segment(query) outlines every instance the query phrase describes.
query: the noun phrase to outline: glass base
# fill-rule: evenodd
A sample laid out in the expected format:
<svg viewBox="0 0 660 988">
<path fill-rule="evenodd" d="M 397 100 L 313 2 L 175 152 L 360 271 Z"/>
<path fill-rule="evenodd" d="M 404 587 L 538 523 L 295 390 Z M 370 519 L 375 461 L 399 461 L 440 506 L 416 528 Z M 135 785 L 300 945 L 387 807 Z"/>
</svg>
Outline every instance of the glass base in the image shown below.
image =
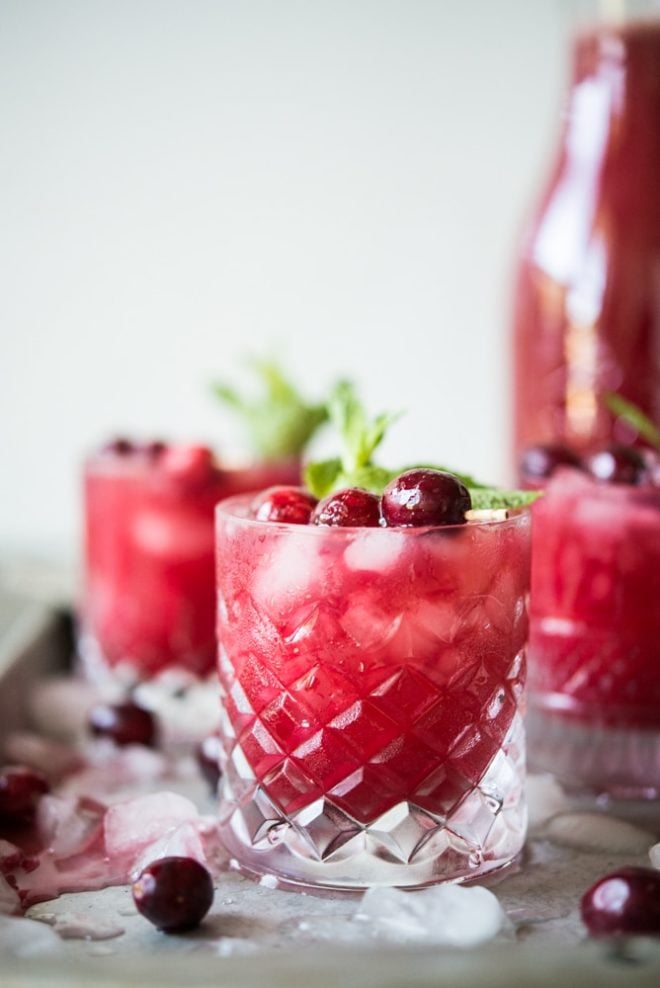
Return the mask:
<svg viewBox="0 0 660 988">
<path fill-rule="evenodd" d="M 649 800 L 660 798 L 660 729 L 651 727 L 609 726 L 586 722 L 558 713 L 531 706 L 527 723 L 530 768 L 534 771 L 552 772 L 567 788 L 608 795 L 615 799 Z"/>
<path fill-rule="evenodd" d="M 220 834 L 229 854 L 235 858 L 239 868 L 249 874 L 276 876 L 280 885 L 293 888 L 321 888 L 344 891 L 381 887 L 419 888 L 443 882 L 466 882 L 508 866 L 517 856 L 525 840 L 526 810 L 524 799 L 524 738 L 521 718 L 517 714 L 505 743 L 476 786 L 472 787 L 446 815 L 435 814 L 411 801 L 402 801 L 371 822 L 358 822 L 327 798 L 321 798 L 294 813 L 284 814 L 255 779 L 239 745 L 235 745 L 224 770 L 220 817 Z"/>
</svg>

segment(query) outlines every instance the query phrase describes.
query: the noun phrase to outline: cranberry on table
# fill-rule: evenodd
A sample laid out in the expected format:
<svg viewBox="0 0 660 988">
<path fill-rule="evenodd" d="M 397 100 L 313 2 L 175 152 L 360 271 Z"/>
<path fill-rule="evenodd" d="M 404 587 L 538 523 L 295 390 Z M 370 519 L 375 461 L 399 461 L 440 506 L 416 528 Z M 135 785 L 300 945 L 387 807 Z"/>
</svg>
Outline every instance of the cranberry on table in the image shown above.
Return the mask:
<svg viewBox="0 0 660 988">
<path fill-rule="evenodd" d="M 8 765 L 0 768 L 0 821 L 12 825 L 28 823 L 33 819 L 40 797 L 50 791 L 50 786 L 46 778 L 40 773 L 28 767 Z"/>
<path fill-rule="evenodd" d="M 561 444 L 537 444 L 526 449 L 521 456 L 520 471 L 522 477 L 531 481 L 535 481 L 547 479 L 561 466 L 571 466 L 579 469 L 582 465 L 580 457 L 567 447 Z"/>
<path fill-rule="evenodd" d="M 592 936 L 601 936 L 631 934 L 660 934 L 660 871 L 649 868 L 628 866 L 611 873 L 598 880 L 583 896 L 581 902 L 581 913 L 583 922 Z"/>
<path fill-rule="evenodd" d="M 91 710 L 88 717 L 88 723 L 90 731 L 94 736 L 109 739 L 119 746 L 138 744 L 146 746 L 154 746 L 156 742 L 156 722 L 152 713 L 132 702 L 128 701 L 123 703 L 113 704 L 97 704 Z"/>
<path fill-rule="evenodd" d="M 314 524 L 324 526 L 351 527 L 376 527 L 380 525 L 381 519 L 380 497 L 360 488 L 346 488 L 328 496 L 320 501 L 313 513 L 311 520 Z"/>
<path fill-rule="evenodd" d="M 193 858 L 172 856 L 160 859 L 147 866 L 132 887 L 133 898 L 138 911 L 157 928 L 166 932 L 182 932 L 197 927 L 208 911 L 213 901 L 214 890 L 211 875 L 203 865 Z"/>
<path fill-rule="evenodd" d="M 590 473 L 597 481 L 611 483 L 636 485 L 645 480 L 647 475 L 647 467 L 645 459 L 642 453 L 633 447 L 621 445 L 614 445 L 596 452 L 587 458 L 586 464 Z"/>
<path fill-rule="evenodd" d="M 219 765 L 220 747 L 220 741 L 217 734 L 211 734 L 202 740 L 196 748 L 196 758 L 199 769 L 203 777 L 209 786 L 212 794 L 217 794 L 221 773 Z"/>
<path fill-rule="evenodd" d="M 382 499 L 382 513 L 387 525 L 394 527 L 410 527 L 460 524 L 465 522 L 465 512 L 471 509 L 471 500 L 469 492 L 459 478 L 447 472 L 424 468 L 410 469 L 392 480 L 385 489 Z"/>
<path fill-rule="evenodd" d="M 308 524 L 312 513 L 317 503 L 317 499 L 300 487 L 276 486 L 268 489 L 258 496 L 252 504 L 252 510 L 257 520 L 293 524 Z"/>
</svg>

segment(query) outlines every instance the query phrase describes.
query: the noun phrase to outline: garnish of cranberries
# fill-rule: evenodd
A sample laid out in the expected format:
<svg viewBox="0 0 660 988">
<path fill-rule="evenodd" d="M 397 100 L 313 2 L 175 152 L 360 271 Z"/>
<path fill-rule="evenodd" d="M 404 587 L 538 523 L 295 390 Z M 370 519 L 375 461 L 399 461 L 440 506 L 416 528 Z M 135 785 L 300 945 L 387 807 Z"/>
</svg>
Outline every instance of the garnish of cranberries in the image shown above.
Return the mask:
<svg viewBox="0 0 660 988">
<path fill-rule="evenodd" d="M 561 444 L 538 444 L 527 448 L 523 453 L 520 462 L 520 473 L 524 480 L 533 482 L 547 479 L 561 466 L 571 466 L 579 469 L 582 465 L 580 457 L 567 447 Z"/>
<path fill-rule="evenodd" d="M 346 488 L 328 496 L 321 500 L 313 512 L 311 520 L 314 524 L 324 526 L 351 527 L 376 527 L 380 525 L 381 520 L 380 497 L 360 488 Z"/>
<path fill-rule="evenodd" d="M 583 922 L 592 936 L 603 936 L 633 934 L 660 935 L 660 871 L 650 868 L 627 866 L 600 878 L 584 895 L 581 901 L 581 913 Z"/>
<path fill-rule="evenodd" d="M 88 726 L 91 733 L 96 737 L 109 739 L 118 746 L 137 744 L 151 747 L 155 746 L 157 733 L 155 718 L 151 712 L 130 701 L 116 704 L 99 703 L 90 710 L 88 717 Z"/>
<path fill-rule="evenodd" d="M 252 510 L 256 519 L 262 521 L 278 522 L 290 524 L 308 524 L 313 511 L 317 503 L 317 499 L 300 487 L 276 486 L 266 490 L 256 497 L 252 505 Z"/>
<path fill-rule="evenodd" d="M 211 875 L 203 865 L 193 858 L 172 856 L 160 859 L 147 866 L 132 887 L 133 898 L 138 911 L 157 928 L 165 932 L 181 932 L 195 928 L 205 916 L 213 901 L 214 890 Z"/>
<path fill-rule="evenodd" d="M 388 526 L 401 527 L 436 526 L 465 523 L 465 514 L 471 507 L 471 497 L 465 485 L 455 476 L 447 472 L 424 468 L 410 469 L 392 480 L 386 487 L 382 497 L 382 514 Z"/>
<path fill-rule="evenodd" d="M 217 734 L 211 734 L 202 740 L 197 747 L 195 753 L 198 766 L 201 774 L 207 783 L 213 795 L 217 794 L 221 773 L 219 765 L 220 747 L 220 741 Z"/>
<path fill-rule="evenodd" d="M 13 826 L 30 823 L 34 816 L 38 802 L 41 796 L 49 792 L 50 788 L 48 780 L 40 773 L 28 767 L 8 765 L 0 768 L 0 822 Z"/>
<path fill-rule="evenodd" d="M 644 481 L 647 475 L 647 467 L 645 459 L 642 453 L 633 447 L 622 445 L 613 445 L 590 455 L 585 462 L 591 476 L 598 481 L 606 483 L 637 485 Z"/>
</svg>

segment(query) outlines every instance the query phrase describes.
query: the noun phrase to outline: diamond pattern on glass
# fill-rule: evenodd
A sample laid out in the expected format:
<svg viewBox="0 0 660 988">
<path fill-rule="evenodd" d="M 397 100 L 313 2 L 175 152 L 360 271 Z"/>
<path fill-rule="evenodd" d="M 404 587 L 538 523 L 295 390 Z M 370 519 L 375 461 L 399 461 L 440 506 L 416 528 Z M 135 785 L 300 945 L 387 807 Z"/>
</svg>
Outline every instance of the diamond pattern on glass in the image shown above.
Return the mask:
<svg viewBox="0 0 660 988">
<path fill-rule="evenodd" d="M 526 821 L 523 796 L 524 752 L 521 716 L 515 714 L 502 746 L 494 753 L 481 777 L 474 783 L 451 764 L 465 755 L 463 739 L 456 743 L 456 758 L 436 766 L 417 787 L 416 798 L 391 804 L 392 785 L 401 785 L 398 776 L 383 774 L 383 766 L 368 763 L 342 779 L 324 794 L 294 759 L 284 757 L 259 785 L 250 769 L 245 778 L 236 777 L 248 762 L 234 751 L 227 767 L 221 827 L 228 848 L 247 866 L 262 872 L 265 868 L 289 880 L 358 888 L 372 881 L 397 884 L 405 870 L 404 884 L 417 885 L 479 874 L 510 860 L 522 847 Z M 365 812 L 361 821 L 347 810 L 356 796 Z"/>
</svg>

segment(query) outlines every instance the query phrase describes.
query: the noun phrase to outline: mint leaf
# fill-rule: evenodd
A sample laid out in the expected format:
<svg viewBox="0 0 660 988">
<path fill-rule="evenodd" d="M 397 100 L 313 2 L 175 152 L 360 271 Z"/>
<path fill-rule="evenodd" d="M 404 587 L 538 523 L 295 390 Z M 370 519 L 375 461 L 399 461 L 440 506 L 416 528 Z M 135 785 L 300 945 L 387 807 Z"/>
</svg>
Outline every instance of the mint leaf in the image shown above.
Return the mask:
<svg viewBox="0 0 660 988">
<path fill-rule="evenodd" d="M 388 427 L 399 416 L 385 413 L 370 420 L 352 385 L 345 381 L 337 385 L 328 403 L 328 413 L 340 436 L 342 451 L 339 457 L 307 464 L 304 480 L 311 493 L 319 499 L 345 487 L 358 487 L 380 495 L 391 480 L 409 469 L 433 469 L 453 474 L 469 489 L 473 510 L 517 508 L 530 504 L 539 496 L 539 492 L 502 490 L 485 485 L 466 474 L 462 474 L 444 466 L 418 463 L 398 470 L 387 469 L 373 462 L 373 454 L 380 444 Z"/>
<path fill-rule="evenodd" d="M 327 410 L 323 404 L 309 404 L 301 395 L 276 362 L 267 360 L 251 360 L 251 367 L 261 386 L 261 394 L 255 398 L 247 399 L 238 394 L 235 389 L 221 382 L 213 383 L 212 388 L 214 395 L 241 417 L 252 449 L 259 457 L 266 460 L 298 456 L 321 424 L 327 419 Z"/>
<path fill-rule="evenodd" d="M 660 430 L 646 415 L 639 407 L 615 393 L 609 393 L 603 397 L 606 406 L 613 414 L 627 422 L 635 431 L 651 445 L 660 449 Z"/>
<path fill-rule="evenodd" d="M 341 446 L 340 458 L 311 463 L 306 467 L 305 478 L 307 486 L 316 497 L 323 497 L 332 492 L 347 487 L 358 487 L 380 494 L 396 473 L 373 463 L 373 454 L 380 444 L 388 427 L 399 416 L 385 413 L 370 420 L 350 381 L 342 381 L 335 388 L 328 403 L 328 413 L 339 434 Z"/>
<path fill-rule="evenodd" d="M 378 495 L 381 495 L 385 487 L 394 477 L 398 475 L 397 472 L 371 464 L 360 468 L 354 474 L 351 486 L 359 487 Z"/>
<path fill-rule="evenodd" d="M 527 491 L 490 488 L 481 486 L 477 488 L 469 488 L 473 510 L 480 510 L 513 509 L 525 507 L 531 504 L 541 495 L 541 491 Z"/>
<path fill-rule="evenodd" d="M 317 498 L 323 498 L 332 491 L 341 472 L 341 462 L 339 458 L 313 462 L 306 465 L 304 472 L 304 482 L 309 491 Z"/>
<path fill-rule="evenodd" d="M 341 461 L 343 474 L 350 478 L 361 469 L 371 465 L 373 454 L 381 442 L 389 426 L 399 415 L 385 413 L 377 416 L 372 422 L 368 420 L 365 409 L 355 393 L 353 385 L 347 381 L 342 381 L 336 387 L 328 403 L 328 413 L 339 434 L 342 445 Z"/>
</svg>

